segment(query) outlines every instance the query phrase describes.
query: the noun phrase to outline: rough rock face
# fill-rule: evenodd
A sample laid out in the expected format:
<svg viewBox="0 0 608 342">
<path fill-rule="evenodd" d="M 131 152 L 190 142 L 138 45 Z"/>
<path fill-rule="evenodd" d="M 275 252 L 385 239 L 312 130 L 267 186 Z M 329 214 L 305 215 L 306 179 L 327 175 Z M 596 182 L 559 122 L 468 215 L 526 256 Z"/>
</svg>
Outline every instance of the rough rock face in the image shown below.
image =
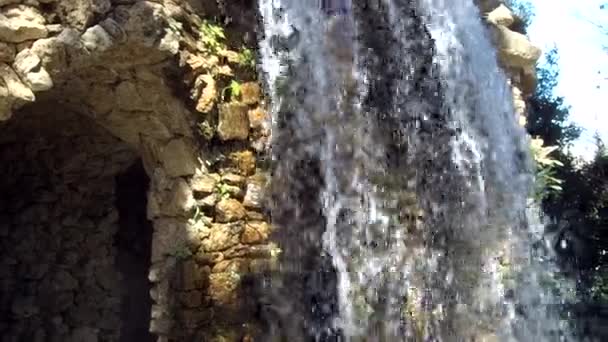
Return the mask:
<svg viewBox="0 0 608 342">
<path fill-rule="evenodd" d="M 121 298 L 123 287 L 121 275 L 115 266 L 118 255 L 113 241 L 118 229 L 119 214 L 113 205 L 115 198 L 114 176 L 136 160 L 136 154 L 101 128 L 87 121 L 79 121 L 75 114 L 27 112 L 22 120 L 11 120 L 3 129 L 0 139 L 0 152 L 2 175 L 0 182 L 0 224 L 2 237 L 0 241 L 0 281 L 3 285 L 0 291 L 0 338 L 4 341 L 118 341 L 121 330 Z"/>
<path fill-rule="evenodd" d="M 515 24 L 521 21 L 511 11 L 511 10 L 499 1 L 487 0 L 482 0 L 477 2 L 487 22 L 491 27 L 495 44 L 497 49 L 499 61 L 505 72 L 509 78 L 511 83 L 515 110 L 519 117 L 519 122 L 525 126 L 526 102 L 526 98 L 534 93 L 536 86 L 536 63 L 540 57 L 542 52 L 539 48 L 533 45 L 525 35 L 520 32 L 516 32 Z"/>
<path fill-rule="evenodd" d="M 29 114 L 54 116 L 62 112 L 77 113 L 72 120 L 90 120 L 126 144 L 133 156 L 140 156 L 150 180 L 147 213 L 154 226 L 149 279 L 153 284 L 150 330 L 162 341 L 176 340 L 191 341 L 239 341 L 255 332 L 254 315 L 242 313 L 256 307 L 251 295 L 247 295 L 249 279 L 256 277 L 275 253 L 275 247 L 268 243 L 269 220 L 263 209 L 263 190 L 266 171 L 256 159 L 266 153 L 269 131 L 264 101 L 255 80 L 256 75 L 251 58 L 241 46 L 251 44 L 255 9 L 242 4 L 209 1 L 165 0 L 160 1 L 58 0 L 31 1 L 0 0 L 0 121 L 7 121 L 0 132 L 0 138 L 11 135 L 12 123 Z M 15 314 L 23 318 L 23 323 L 62 327 L 59 341 L 115 341 L 120 332 L 104 327 L 115 326 L 103 321 L 107 312 L 117 312 L 116 303 L 110 303 L 83 323 L 80 314 L 68 314 L 81 302 L 89 302 L 100 296 L 114 298 L 111 285 L 87 293 L 80 263 L 62 273 L 56 273 L 62 261 L 50 258 L 48 274 L 61 275 L 66 289 L 60 293 L 73 293 L 74 299 L 50 295 L 53 300 L 63 300 L 67 311 L 59 318 L 41 310 L 37 295 L 27 295 L 15 304 Z M 71 210 L 59 200 L 35 207 L 45 215 L 30 228 L 19 232 L 26 241 L 47 241 L 39 227 L 49 223 L 61 236 L 69 234 L 55 213 Z M 5 258 L 2 281 L 13 282 L 43 270 L 18 269 L 16 265 L 34 265 L 19 254 Z M 75 140 L 62 155 L 74 155 L 70 166 L 84 175 L 88 169 L 113 175 L 104 163 L 78 159 L 79 142 Z M 103 256 L 90 256 L 93 263 L 108 262 L 113 230 L 106 230 L 96 243 L 105 251 Z M 234 18 L 226 27 L 225 39 L 210 28 L 212 17 Z M 77 234 L 85 241 L 99 235 L 99 222 L 93 220 Z M 75 178 L 74 184 L 83 188 L 101 186 L 101 181 L 90 182 L 85 178 Z M 61 131 L 64 125 L 44 123 L 50 131 Z M 79 217 L 97 215 L 88 205 Z M 112 177 L 105 180 L 104 191 L 114 188 Z M 55 244 L 52 252 L 69 251 L 63 244 Z M 66 201 L 72 199 L 64 192 L 51 194 Z M 8 157 L 9 147 L 1 145 L 0 155 Z M 240 92 L 229 90 L 233 83 L 240 84 Z M 32 335 L 28 340 L 46 340 L 44 336 Z M 104 150 L 110 159 L 117 154 L 111 150 Z M 12 218 L 5 218 L 0 224 L 12 224 Z M 83 131 L 81 137 L 91 136 L 91 131 Z M 2 164 L 8 168 L 9 159 L 2 159 Z M 2 334 L 9 328 L 0 326 Z M 20 332 L 6 332 L 11 336 Z"/>
</svg>

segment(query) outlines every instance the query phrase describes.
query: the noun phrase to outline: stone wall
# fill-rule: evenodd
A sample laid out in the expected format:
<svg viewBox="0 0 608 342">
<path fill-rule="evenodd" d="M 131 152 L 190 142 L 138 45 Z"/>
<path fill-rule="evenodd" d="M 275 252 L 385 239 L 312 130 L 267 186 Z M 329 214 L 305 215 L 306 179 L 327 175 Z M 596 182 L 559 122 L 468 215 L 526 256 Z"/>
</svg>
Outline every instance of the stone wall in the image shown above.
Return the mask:
<svg viewBox="0 0 608 342">
<path fill-rule="evenodd" d="M 24 112 L 24 118 L 3 125 L 0 141 L 0 165 L 2 176 L 0 180 L 0 232 L 2 236 L 0 240 L 0 334 L 2 341 L 117 341 L 120 333 L 121 277 L 115 266 L 116 252 L 114 236 L 118 228 L 118 213 L 114 207 L 114 176 L 134 161 L 136 156 L 127 146 L 89 122 L 79 120 L 75 115 L 35 115 Z"/>
<path fill-rule="evenodd" d="M 69 111 L 90 119 L 124 142 L 142 159 L 149 178 L 148 217 L 154 228 L 149 278 L 153 285 L 150 330 L 159 336 L 159 341 L 237 341 L 255 335 L 255 316 L 241 314 L 255 307 L 254 296 L 248 295 L 250 279 L 269 266 L 278 249 L 267 242 L 271 230 L 268 217 L 263 208 L 263 189 L 267 181 L 265 157 L 269 132 L 264 104 L 250 58 L 242 47 L 256 42 L 253 33 L 255 10 L 249 2 L 233 2 L 162 0 L 149 1 L 71 0 L 62 1 L 0 0 L 0 120 L 17 120 L 33 106 Z M 220 25 L 225 29 L 225 39 L 208 26 L 212 17 L 221 19 Z M 10 125 L 0 132 L 0 137 L 12 129 Z M 61 126 L 53 125 L 47 128 L 61 130 Z M 106 340 L 105 332 L 99 335 L 100 340 Z"/>
</svg>

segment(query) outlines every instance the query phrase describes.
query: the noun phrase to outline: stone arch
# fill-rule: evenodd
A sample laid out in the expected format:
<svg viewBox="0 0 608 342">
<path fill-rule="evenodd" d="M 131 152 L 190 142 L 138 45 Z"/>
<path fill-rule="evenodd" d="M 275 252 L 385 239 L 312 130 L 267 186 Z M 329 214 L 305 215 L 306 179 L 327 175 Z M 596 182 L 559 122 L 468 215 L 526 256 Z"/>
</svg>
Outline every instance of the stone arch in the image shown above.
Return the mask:
<svg viewBox="0 0 608 342">
<path fill-rule="evenodd" d="M 0 186 L 3 192 L 0 223 L 3 228 L 1 255 L 3 268 L 1 297 L 3 310 L 0 314 L 2 340 L 10 341 L 28 340 L 51 341 L 94 341 L 99 338 L 111 341 L 123 340 L 121 331 L 132 324 L 120 320 L 121 306 L 127 296 L 124 278 L 129 275 L 116 267 L 124 262 L 120 247 L 114 241 L 120 227 L 119 222 L 123 213 L 114 204 L 118 196 L 114 177 L 129 167 L 138 157 L 136 152 L 91 120 L 65 109 L 47 106 L 42 103 L 23 107 L 17 117 L 1 125 L 0 154 L 3 176 Z M 147 268 L 138 270 L 145 282 Z M 139 326 L 139 331 L 147 332 L 148 326 Z M 151 237 L 151 229 L 143 233 Z"/>
<path fill-rule="evenodd" d="M 247 274 L 268 269 L 267 261 L 275 248 L 268 241 L 270 227 L 260 197 L 266 179 L 255 158 L 263 153 L 268 135 L 259 88 L 254 83 L 244 84 L 241 99 L 222 104 L 205 96 L 211 93 L 215 98 L 219 92 L 208 75 L 192 75 L 192 56 L 198 57 L 200 49 L 191 34 L 192 28 L 200 27 L 201 19 L 186 1 L 120 1 L 115 4 L 102 0 L 47 1 L 38 5 L 15 0 L 0 4 L 0 25 L 0 121 L 8 121 L 7 127 L 23 120 L 36 126 L 46 122 L 51 132 L 60 132 L 73 123 L 101 127 L 141 160 L 150 182 L 147 199 L 147 217 L 154 225 L 148 279 L 153 283 L 150 331 L 159 336 L 159 341 L 208 340 L 220 336 L 229 341 L 238 341 L 251 330 L 252 316 L 239 315 L 243 303 L 256 306 L 242 291 Z M 215 138 L 200 138 L 200 115 L 211 118 L 206 124 L 213 126 Z M 69 113 L 67 124 L 49 123 L 40 112 L 53 120 L 58 113 Z M 221 57 L 234 62 L 235 53 Z M 224 78 L 232 74 L 223 68 Z"/>
</svg>

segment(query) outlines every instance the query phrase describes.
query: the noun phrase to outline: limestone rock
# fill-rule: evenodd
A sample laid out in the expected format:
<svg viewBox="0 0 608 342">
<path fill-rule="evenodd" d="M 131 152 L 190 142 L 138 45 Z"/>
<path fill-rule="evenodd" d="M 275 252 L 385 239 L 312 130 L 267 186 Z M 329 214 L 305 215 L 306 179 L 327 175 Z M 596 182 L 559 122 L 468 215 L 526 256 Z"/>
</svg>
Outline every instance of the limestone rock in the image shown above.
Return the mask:
<svg viewBox="0 0 608 342">
<path fill-rule="evenodd" d="M 242 232 L 243 228 L 242 224 L 236 223 L 231 223 L 227 224 L 214 224 L 212 227 L 210 236 L 202 242 L 202 246 L 206 252 L 216 252 L 225 250 L 238 244 L 239 242 L 239 237 Z"/>
<path fill-rule="evenodd" d="M 511 31 L 504 27 L 497 27 L 498 33 L 499 56 L 502 63 L 508 67 L 524 68 L 529 68 L 535 65 L 536 61 L 540 58 L 542 51 L 531 43 L 525 35 Z"/>
<path fill-rule="evenodd" d="M 218 135 L 221 140 L 242 140 L 247 139 L 249 132 L 248 109 L 246 105 L 236 102 L 231 102 L 220 105 L 219 110 L 219 114 Z"/>
<path fill-rule="evenodd" d="M 197 175 L 191 179 L 191 183 L 192 189 L 195 193 L 202 194 L 210 194 L 214 192 L 217 184 L 220 178 L 220 176 L 216 174 L 204 174 L 202 175 Z"/>
<path fill-rule="evenodd" d="M 252 105 L 256 104 L 260 101 L 261 95 L 261 88 L 257 82 L 246 82 L 241 85 L 241 101 L 248 105 Z"/>
<path fill-rule="evenodd" d="M 246 211 L 242 204 L 238 201 L 234 199 L 222 199 L 216 206 L 216 221 L 224 223 L 237 221 L 243 219 L 246 215 Z"/>
<path fill-rule="evenodd" d="M 175 219 L 158 219 L 154 221 L 154 231 L 152 243 L 152 254 L 151 258 L 152 262 L 157 262 L 162 260 L 165 256 L 173 253 L 177 250 L 189 245 L 188 224 L 187 222 Z"/>
<path fill-rule="evenodd" d="M 16 50 L 14 45 L 6 43 L 0 41 L 0 62 L 9 62 L 9 63 L 13 61 L 16 53 Z"/>
<path fill-rule="evenodd" d="M 265 242 L 268 238 L 270 233 L 270 227 L 267 222 L 260 221 L 262 222 L 248 222 L 242 235 L 241 241 L 246 244 L 253 244 Z"/>
<path fill-rule="evenodd" d="M 34 92 L 50 90 L 53 86 L 53 82 L 47 71 L 42 67 L 40 58 L 29 49 L 25 49 L 19 52 L 15 58 L 14 65 L 15 70 L 29 85 Z"/>
<path fill-rule="evenodd" d="M 237 174 L 232 173 L 228 173 L 221 176 L 222 183 L 223 182 L 229 185 L 237 186 L 241 186 L 243 185 L 245 181 L 245 177 L 242 176 Z"/>
<path fill-rule="evenodd" d="M 263 192 L 263 186 L 257 182 L 252 182 L 247 185 L 247 188 L 243 204 L 246 208 L 257 209 L 262 208 Z"/>
<path fill-rule="evenodd" d="M 113 44 L 113 40 L 109 33 L 100 25 L 96 25 L 87 29 L 81 37 L 82 42 L 85 47 L 88 50 L 92 52 L 102 52 L 108 50 Z"/>
<path fill-rule="evenodd" d="M 188 213 L 193 207 L 195 203 L 191 188 L 184 179 L 179 178 L 174 183 L 171 189 L 167 191 L 165 196 L 163 196 L 161 211 L 165 216 L 179 216 Z"/>
<path fill-rule="evenodd" d="M 44 38 L 48 35 L 48 31 L 45 25 L 29 19 L 25 13 L 21 16 L 14 12 L 10 17 L 0 12 L 0 41 L 15 43 Z"/>
<path fill-rule="evenodd" d="M 206 113 L 210 112 L 213 108 L 217 99 L 218 95 L 215 81 L 212 75 L 207 74 L 203 74 L 198 76 L 195 82 L 195 88 L 202 88 L 199 98 L 196 105 L 196 110 L 202 113 Z"/>
<path fill-rule="evenodd" d="M 34 42 L 30 50 L 41 59 L 43 67 L 52 74 L 60 72 L 67 68 L 67 59 L 66 55 L 65 44 L 56 37 L 51 38 L 41 39 Z"/>
<path fill-rule="evenodd" d="M 180 293 L 178 296 L 181 303 L 184 307 L 191 308 L 196 308 L 200 307 L 203 301 L 203 296 L 201 291 L 197 291 L 195 290 L 196 291 L 191 291 Z"/>
<path fill-rule="evenodd" d="M 238 296 L 237 290 L 238 290 L 240 282 L 240 277 L 237 273 L 231 272 L 224 273 L 219 273 L 211 274 L 210 279 L 210 285 L 209 292 L 214 303 L 218 305 L 231 307 L 229 306 L 236 304 Z"/>
<path fill-rule="evenodd" d="M 186 176 L 193 175 L 199 165 L 198 160 L 197 162 L 194 146 L 183 139 L 174 139 L 161 149 L 161 155 L 160 157 L 163 163 L 168 176 L 173 177 Z"/>
<path fill-rule="evenodd" d="M 229 155 L 229 159 L 232 167 L 234 167 L 240 174 L 244 176 L 248 176 L 252 175 L 255 171 L 256 165 L 256 160 L 254 155 L 252 151 L 247 150 L 238 151 L 234 152 Z"/>
<path fill-rule="evenodd" d="M 487 21 L 492 24 L 498 26 L 503 26 L 508 27 L 513 24 L 514 20 L 513 14 L 510 9 L 505 6 L 504 4 L 500 4 L 500 5 L 487 15 Z"/>
<path fill-rule="evenodd" d="M 8 88 L 4 83 L 3 79 L 0 78 L 0 121 L 4 121 L 9 119 L 12 114 L 12 105 L 13 101 Z"/>
<path fill-rule="evenodd" d="M 267 119 L 267 115 L 266 111 L 262 108 L 258 107 L 256 108 L 248 111 L 248 115 L 250 126 L 253 129 L 259 129 L 263 128 L 265 124 Z"/>
<path fill-rule="evenodd" d="M 209 273 L 208 267 L 199 267 L 194 260 L 190 259 L 182 262 L 181 265 L 181 282 L 179 282 L 178 286 L 180 289 L 188 291 L 193 290 L 205 288 L 207 285 Z"/>
<path fill-rule="evenodd" d="M 247 271 L 248 267 L 248 261 L 245 259 L 240 259 L 236 259 L 224 260 L 217 263 L 212 269 L 212 273 L 218 273 L 231 272 L 242 273 Z"/>
<path fill-rule="evenodd" d="M 17 100 L 17 104 L 23 104 L 29 102 L 33 102 L 35 98 L 34 94 L 30 88 L 25 85 L 11 67 L 5 64 L 0 63 L 0 76 L 4 81 L 4 83 L 8 90 L 11 97 Z"/>
<path fill-rule="evenodd" d="M 7 18 L 12 19 L 12 18 L 24 20 L 34 23 L 42 25 L 46 24 L 46 20 L 37 8 L 31 6 L 23 5 L 17 5 L 15 6 L 8 6 L 2 9 L 2 14 L 4 14 Z"/>
</svg>

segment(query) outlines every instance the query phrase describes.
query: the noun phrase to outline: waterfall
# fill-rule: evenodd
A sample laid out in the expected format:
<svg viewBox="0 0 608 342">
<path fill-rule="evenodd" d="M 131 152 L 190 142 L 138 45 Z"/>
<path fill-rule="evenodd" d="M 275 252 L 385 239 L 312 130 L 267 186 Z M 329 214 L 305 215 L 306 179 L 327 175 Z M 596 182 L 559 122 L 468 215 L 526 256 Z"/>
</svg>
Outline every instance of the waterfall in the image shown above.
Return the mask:
<svg viewBox="0 0 608 342">
<path fill-rule="evenodd" d="M 506 78 L 497 65 L 495 53 L 472 0 L 418 0 L 336 1 L 341 11 L 324 11 L 317 1 L 287 0 L 259 0 L 264 37 L 260 43 L 262 76 L 266 80 L 271 101 L 273 176 L 271 205 L 273 221 L 280 228 L 276 237 L 283 251 L 279 269 L 270 275 L 265 285 L 262 314 L 268 324 L 265 341 L 465 341 L 559 340 L 560 320 L 549 315 L 560 299 L 543 289 L 540 279 L 552 278 L 554 273 L 532 248 L 540 224 L 531 224 L 525 210 L 532 178 L 525 134 L 516 121 Z"/>
</svg>

